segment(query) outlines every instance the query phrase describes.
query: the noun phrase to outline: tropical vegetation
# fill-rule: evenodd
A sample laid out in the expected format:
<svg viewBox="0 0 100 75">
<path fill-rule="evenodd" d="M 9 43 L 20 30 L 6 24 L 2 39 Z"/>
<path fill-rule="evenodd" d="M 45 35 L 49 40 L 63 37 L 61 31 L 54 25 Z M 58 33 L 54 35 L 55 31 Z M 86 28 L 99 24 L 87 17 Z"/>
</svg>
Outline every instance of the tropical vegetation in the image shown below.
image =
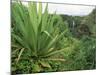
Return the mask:
<svg viewBox="0 0 100 75">
<path fill-rule="evenodd" d="M 89 15 L 83 16 L 73 16 L 56 14 L 56 12 L 55 12 L 52 14 L 51 15 L 48 11 L 48 3 L 46 4 L 44 12 L 43 13 L 43 8 L 42 3 L 38 3 L 38 7 L 36 2 L 27 2 L 28 4 L 28 6 L 23 5 L 23 3 L 21 2 L 12 2 L 11 9 L 11 68 L 12 74 L 35 73 L 45 72 L 64 71 L 82 70 L 86 70 L 95 69 L 96 67 L 96 23 L 95 19 L 96 15 L 96 9 L 93 10 Z M 76 25 L 73 25 L 73 21 L 74 23 Z"/>
</svg>

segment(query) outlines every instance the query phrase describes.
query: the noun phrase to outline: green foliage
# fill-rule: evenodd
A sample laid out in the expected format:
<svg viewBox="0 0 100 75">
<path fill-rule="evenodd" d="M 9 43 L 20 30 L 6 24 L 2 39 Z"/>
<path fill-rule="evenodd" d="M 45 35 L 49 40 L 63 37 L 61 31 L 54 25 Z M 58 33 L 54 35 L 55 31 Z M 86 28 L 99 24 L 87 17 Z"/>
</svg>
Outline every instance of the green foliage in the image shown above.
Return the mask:
<svg viewBox="0 0 100 75">
<path fill-rule="evenodd" d="M 24 73 L 28 74 L 27 73 L 47 72 L 62 71 L 82 70 L 95 69 L 96 67 L 96 31 L 95 14 L 96 14 L 94 9 L 93 12 L 86 16 L 81 17 L 79 16 L 57 15 L 59 14 L 53 13 L 55 14 L 49 14 L 48 11 L 48 4 L 47 4 L 43 14 L 42 3 L 41 4 L 40 2 L 38 7 L 36 2 L 27 2 L 28 4 L 29 5 L 25 7 L 22 3 L 23 2 L 13 2 L 11 8 L 12 15 L 11 16 L 12 21 L 11 28 L 11 50 L 12 48 L 11 56 L 12 60 L 11 61 L 11 69 L 12 73 L 20 74 Z M 75 26 L 73 28 L 73 21 L 75 22 Z"/>
<path fill-rule="evenodd" d="M 69 39 L 72 41 L 70 42 L 72 46 L 71 48 L 70 46 L 68 51 L 64 51 L 64 54 L 63 52 L 64 58 L 65 56 L 67 61 L 63 63 L 65 64 L 63 64 L 61 69 L 62 71 L 65 70 L 89 70 L 87 69 L 91 70 L 89 69 L 95 69 L 96 67 L 96 47 L 95 38 L 92 38 L 84 36 L 81 40 L 75 39 L 76 38 Z M 67 44 L 64 46 L 69 46 Z M 67 38 L 66 41 L 68 42 Z"/>
<path fill-rule="evenodd" d="M 13 41 L 12 39 L 12 42 L 16 47 L 17 48 L 13 51 L 16 53 L 18 52 L 16 51 L 19 51 L 17 55 L 19 57 L 15 57 L 16 59 L 15 61 L 17 65 L 19 61 L 20 63 L 20 59 L 21 60 L 25 59 L 25 56 L 30 60 L 29 58 L 31 57 L 31 60 L 36 63 L 34 63 L 32 69 L 35 70 L 31 72 L 39 72 L 42 70 L 39 68 L 46 67 L 50 68 L 51 67 L 47 61 L 45 62 L 42 61 L 47 60 L 52 60 L 57 61 L 57 60 L 62 61 L 63 60 L 65 59 L 61 58 L 60 59 L 58 58 L 53 57 L 53 58 L 50 57 L 66 50 L 66 48 L 61 49 L 61 48 L 58 50 L 57 51 L 56 44 L 59 40 L 66 32 L 66 30 L 59 34 L 57 34 L 53 35 L 53 32 L 55 32 L 54 26 L 53 28 L 54 24 L 56 27 L 59 23 L 58 24 L 59 20 L 61 23 L 62 25 L 62 22 L 60 18 L 60 15 L 59 18 L 56 14 L 52 15 L 49 15 L 48 12 L 48 5 L 46 5 L 45 11 L 42 15 L 42 5 L 43 4 L 39 3 L 39 8 L 38 8 L 39 10 L 37 11 L 37 7 L 35 2 L 28 2 L 28 7 L 25 8 L 28 10 L 26 13 L 26 9 L 25 11 L 24 7 L 21 2 L 16 2 L 15 5 L 12 6 L 12 18 L 14 19 L 15 25 L 13 28 L 12 33 L 12 38 L 15 40 Z M 24 55 L 23 52 L 25 52 L 29 53 L 29 55 L 25 53 Z M 41 64 L 42 66 L 42 67 L 40 66 L 38 65 Z M 56 23 L 53 22 L 57 21 L 56 22 Z M 14 47 L 13 44 L 12 47 Z M 20 50 L 19 48 L 20 46 Z M 19 50 L 15 50 L 17 49 Z"/>
<path fill-rule="evenodd" d="M 82 23 L 87 25 L 89 29 L 93 36 L 94 35 L 95 37 L 96 33 L 96 9 L 94 9 L 88 16 L 84 17 L 83 21 L 82 22 Z"/>
</svg>

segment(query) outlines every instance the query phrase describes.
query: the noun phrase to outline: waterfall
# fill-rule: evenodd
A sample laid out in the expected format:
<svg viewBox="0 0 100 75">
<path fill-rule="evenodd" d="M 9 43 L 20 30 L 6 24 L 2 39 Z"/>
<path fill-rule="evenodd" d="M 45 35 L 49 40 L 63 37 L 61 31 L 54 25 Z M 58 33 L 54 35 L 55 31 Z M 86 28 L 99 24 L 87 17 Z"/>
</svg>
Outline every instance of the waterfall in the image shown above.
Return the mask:
<svg viewBox="0 0 100 75">
<path fill-rule="evenodd" d="M 74 30 L 75 25 L 75 21 L 73 19 L 73 24 L 72 25 L 74 26 L 72 26 Z"/>
</svg>

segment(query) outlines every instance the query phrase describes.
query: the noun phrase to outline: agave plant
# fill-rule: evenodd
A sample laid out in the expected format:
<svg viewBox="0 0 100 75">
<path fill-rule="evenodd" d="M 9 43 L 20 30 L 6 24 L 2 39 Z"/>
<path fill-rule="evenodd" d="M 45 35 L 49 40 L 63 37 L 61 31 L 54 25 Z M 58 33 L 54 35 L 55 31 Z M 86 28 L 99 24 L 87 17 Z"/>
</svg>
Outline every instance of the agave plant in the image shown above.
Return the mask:
<svg viewBox="0 0 100 75">
<path fill-rule="evenodd" d="M 54 26 L 62 24 L 61 22 L 64 22 L 60 19 L 60 16 L 57 16 L 56 13 L 55 13 L 51 15 L 48 12 L 48 4 L 46 5 L 45 10 L 43 13 L 42 7 L 42 3 L 39 3 L 38 9 L 37 7 L 37 3 L 33 2 L 28 2 L 28 6 L 26 7 L 20 2 L 16 2 L 12 3 L 12 21 L 14 22 L 12 28 L 11 37 L 12 35 L 12 56 L 16 54 L 17 52 L 18 54 L 16 61 L 15 59 L 17 65 L 20 60 L 23 60 L 22 57 L 23 52 L 28 52 L 31 54 L 28 56 L 27 57 L 31 56 L 33 58 L 31 59 L 35 61 L 34 67 L 37 67 L 34 69 L 38 72 L 40 71 L 39 68 L 40 67 L 39 64 L 40 64 L 45 67 L 51 67 L 49 63 L 45 61 L 52 61 L 50 60 L 55 61 L 65 61 L 65 59 L 57 57 L 56 55 L 57 55 L 61 52 L 62 52 L 68 48 L 58 49 L 56 48 L 56 44 L 63 36 L 66 32 L 66 30 L 65 29 L 62 33 L 54 35 L 55 30 Z M 54 56 L 53 58 L 51 57 Z M 56 24 L 55 22 L 56 20 Z"/>
</svg>

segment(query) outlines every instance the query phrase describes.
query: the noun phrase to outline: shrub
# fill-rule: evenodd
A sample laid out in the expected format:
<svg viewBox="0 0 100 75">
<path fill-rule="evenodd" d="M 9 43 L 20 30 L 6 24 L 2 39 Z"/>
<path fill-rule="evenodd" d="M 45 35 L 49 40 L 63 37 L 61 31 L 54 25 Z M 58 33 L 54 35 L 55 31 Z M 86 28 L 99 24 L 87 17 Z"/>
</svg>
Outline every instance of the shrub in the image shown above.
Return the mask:
<svg viewBox="0 0 100 75">
<path fill-rule="evenodd" d="M 42 68 L 51 68 L 51 66 L 48 61 L 65 61 L 65 59 L 57 57 L 57 55 L 65 50 L 67 49 L 65 48 L 61 49 L 60 47 L 59 50 L 56 48 L 56 44 L 59 40 L 59 39 L 63 37 L 63 36 L 66 32 L 66 30 L 58 34 L 53 35 L 53 34 L 55 31 L 54 25 L 61 24 L 63 23 L 58 23 L 61 19 L 60 20 L 58 19 L 60 16 L 59 17 L 55 14 L 51 15 L 49 15 L 48 10 L 48 4 L 46 5 L 44 13 L 42 13 L 42 5 L 43 4 L 39 3 L 39 7 L 37 12 L 37 4 L 33 2 L 28 2 L 28 7 L 24 7 L 22 3 L 20 2 L 14 2 L 14 5 L 12 2 L 12 18 L 14 22 L 13 24 L 14 26 L 12 28 L 12 60 L 12 67 L 15 68 L 14 71 L 18 71 L 16 70 L 19 69 L 23 70 L 27 67 L 25 67 L 23 62 L 23 65 L 21 62 L 24 60 L 29 60 L 24 62 L 29 62 L 32 70 L 31 72 L 41 72 L 42 70 Z M 23 66 L 18 66 L 20 64 Z M 23 73 L 22 70 L 20 73 Z M 29 72 L 28 70 L 27 74 Z M 56 20 L 56 24 L 55 22 Z M 13 69 L 11 70 L 13 71 Z M 16 72 L 18 73 L 20 72 Z"/>
</svg>

